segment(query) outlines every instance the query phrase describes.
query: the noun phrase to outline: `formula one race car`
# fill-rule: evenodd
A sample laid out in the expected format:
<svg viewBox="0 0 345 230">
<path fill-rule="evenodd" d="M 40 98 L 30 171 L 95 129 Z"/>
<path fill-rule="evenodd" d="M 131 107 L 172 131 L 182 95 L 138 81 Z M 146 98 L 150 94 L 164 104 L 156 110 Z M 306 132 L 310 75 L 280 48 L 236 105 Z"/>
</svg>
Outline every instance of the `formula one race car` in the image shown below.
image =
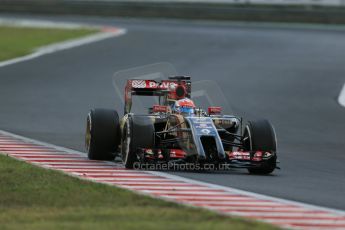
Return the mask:
<svg viewBox="0 0 345 230">
<path fill-rule="evenodd" d="M 161 164 L 166 163 L 187 164 L 212 164 L 218 166 L 224 164 L 230 167 L 247 168 L 252 174 L 269 174 L 275 170 L 277 162 L 276 136 L 273 126 L 266 120 L 249 121 L 243 128 L 242 118 L 231 115 L 223 115 L 221 107 L 208 107 L 207 111 L 196 107 L 191 99 L 191 78 L 184 76 L 175 76 L 163 81 L 147 80 L 128 80 L 125 89 L 125 96 L 124 115 L 121 120 L 116 110 L 98 109 L 92 109 L 87 117 L 86 144 L 89 159 L 96 160 L 114 160 L 115 155 L 119 152 L 126 168 L 133 168 L 135 164 Z M 148 109 L 147 114 L 137 114 L 131 113 L 132 95 L 143 96 L 155 96 L 159 99 L 157 104 Z"/>
</svg>

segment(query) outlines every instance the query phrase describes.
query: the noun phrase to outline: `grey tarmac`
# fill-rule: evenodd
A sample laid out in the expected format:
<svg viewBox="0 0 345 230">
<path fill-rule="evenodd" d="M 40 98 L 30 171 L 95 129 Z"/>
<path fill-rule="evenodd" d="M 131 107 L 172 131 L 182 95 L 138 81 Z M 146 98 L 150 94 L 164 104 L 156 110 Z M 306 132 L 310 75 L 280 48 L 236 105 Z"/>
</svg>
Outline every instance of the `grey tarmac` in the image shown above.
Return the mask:
<svg viewBox="0 0 345 230">
<path fill-rule="evenodd" d="M 181 74 L 191 75 L 194 80 L 212 79 L 220 85 L 236 114 L 251 119 L 265 117 L 273 123 L 277 132 L 280 164 L 281 169 L 269 176 L 251 176 L 244 170 L 232 170 L 228 172 L 170 172 L 180 176 L 282 198 L 338 209 L 345 210 L 344 192 L 345 188 L 345 108 L 340 106 L 336 101 L 345 81 L 345 31 L 344 27 L 273 24 L 169 20 L 151 20 L 64 16 L 34 16 L 26 15 L 30 18 L 45 18 L 56 21 L 71 21 L 123 27 L 128 30 L 126 35 L 47 55 L 25 62 L 0 68 L 0 129 L 50 143 L 78 150 L 84 151 L 84 133 L 86 116 L 90 108 L 101 107 L 122 109 L 122 104 L 117 98 L 111 83 L 114 72 L 124 69 L 163 61 L 172 63 Z M 0 15 L 10 17 L 14 17 L 19 15 Z"/>
</svg>

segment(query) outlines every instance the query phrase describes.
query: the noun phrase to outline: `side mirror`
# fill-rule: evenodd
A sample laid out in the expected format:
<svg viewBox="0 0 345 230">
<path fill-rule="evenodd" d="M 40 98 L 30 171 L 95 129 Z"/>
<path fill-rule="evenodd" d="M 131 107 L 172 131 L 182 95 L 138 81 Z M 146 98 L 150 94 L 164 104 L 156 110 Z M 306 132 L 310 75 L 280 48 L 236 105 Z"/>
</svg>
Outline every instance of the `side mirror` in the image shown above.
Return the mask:
<svg viewBox="0 0 345 230">
<path fill-rule="evenodd" d="M 176 93 L 177 98 L 184 98 L 186 94 L 186 90 L 184 86 L 182 85 L 178 85 L 175 90 L 175 95 Z"/>
</svg>

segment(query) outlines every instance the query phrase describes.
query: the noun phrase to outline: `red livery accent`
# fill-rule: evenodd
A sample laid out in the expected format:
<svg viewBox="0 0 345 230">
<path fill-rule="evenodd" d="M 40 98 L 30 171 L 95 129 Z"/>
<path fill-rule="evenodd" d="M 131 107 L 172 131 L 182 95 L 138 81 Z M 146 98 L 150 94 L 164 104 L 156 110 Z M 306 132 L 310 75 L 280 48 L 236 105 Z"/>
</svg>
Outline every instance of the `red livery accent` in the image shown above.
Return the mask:
<svg viewBox="0 0 345 230">
<path fill-rule="evenodd" d="M 160 89 L 166 89 L 175 88 L 177 85 L 177 83 L 172 81 L 162 81 L 161 83 L 151 80 L 147 80 L 147 88 Z"/>
<path fill-rule="evenodd" d="M 232 160 L 250 160 L 250 153 L 248 152 L 234 151 L 236 152 L 228 152 L 229 159 Z"/>
<path fill-rule="evenodd" d="M 262 154 L 264 153 L 259 151 L 255 153 L 253 159 L 251 160 L 256 161 L 262 161 L 263 157 L 264 154 Z"/>
<path fill-rule="evenodd" d="M 173 149 L 171 150 L 170 151 L 170 157 L 173 158 L 183 158 L 187 155 L 186 154 L 183 150 L 179 149 Z"/>
<path fill-rule="evenodd" d="M 259 151 L 255 152 L 253 157 L 254 158 L 250 159 L 250 152 L 239 151 L 236 151 L 232 152 L 227 152 L 228 155 L 230 160 L 247 160 L 258 161 L 262 161 L 264 156 L 266 157 L 270 156 L 270 154 L 269 152 L 265 152 Z"/>
<path fill-rule="evenodd" d="M 158 82 L 154 80 L 129 80 L 127 87 L 134 89 L 140 89 L 144 88 L 149 89 L 172 89 L 176 88 L 178 84 L 177 83 L 176 81 L 164 80 L 162 82 Z"/>
<path fill-rule="evenodd" d="M 221 114 L 222 110 L 222 108 L 220 107 L 208 107 L 208 114 L 211 115 L 217 115 Z"/>
<path fill-rule="evenodd" d="M 180 149 L 170 149 L 170 158 L 184 158 L 186 156 L 186 152 Z M 148 159 L 154 159 L 154 150 L 152 149 L 143 149 L 143 150 L 146 155 L 145 157 Z M 158 155 L 158 159 L 163 159 L 162 150 L 158 149 L 159 150 L 155 150 Z"/>
<path fill-rule="evenodd" d="M 153 112 L 158 113 L 156 112 L 161 112 L 165 113 L 168 112 L 168 106 L 158 105 L 154 105 L 153 108 Z"/>
</svg>

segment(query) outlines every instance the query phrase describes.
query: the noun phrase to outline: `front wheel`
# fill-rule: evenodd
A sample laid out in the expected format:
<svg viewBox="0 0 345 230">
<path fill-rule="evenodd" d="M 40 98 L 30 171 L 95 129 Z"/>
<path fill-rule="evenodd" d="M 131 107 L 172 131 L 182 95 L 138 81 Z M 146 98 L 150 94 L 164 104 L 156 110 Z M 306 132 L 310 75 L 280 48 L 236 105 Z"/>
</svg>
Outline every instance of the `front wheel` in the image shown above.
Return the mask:
<svg viewBox="0 0 345 230">
<path fill-rule="evenodd" d="M 137 153 L 139 148 L 143 148 L 150 149 L 154 148 L 154 126 L 153 122 L 150 117 L 144 116 L 133 116 L 128 117 L 124 125 L 122 136 L 121 151 L 124 164 L 126 168 L 131 169 L 133 168 L 135 163 L 138 162 L 138 158 Z"/>
<path fill-rule="evenodd" d="M 117 150 L 120 143 L 121 137 L 118 113 L 114 110 L 100 109 L 92 109 L 88 115 L 87 120 L 85 140 L 86 147 L 88 154 L 88 158 L 92 160 L 114 160 L 114 154 Z"/>
<path fill-rule="evenodd" d="M 273 127 L 269 121 L 265 120 L 258 120 L 254 121 L 249 121 L 245 128 L 243 138 L 244 147 L 246 151 L 258 151 L 269 152 L 274 154 L 260 166 L 251 168 L 248 169 L 249 173 L 254 174 L 270 174 L 275 170 L 276 166 L 277 156 L 276 157 L 277 144 L 275 131 Z"/>
</svg>

